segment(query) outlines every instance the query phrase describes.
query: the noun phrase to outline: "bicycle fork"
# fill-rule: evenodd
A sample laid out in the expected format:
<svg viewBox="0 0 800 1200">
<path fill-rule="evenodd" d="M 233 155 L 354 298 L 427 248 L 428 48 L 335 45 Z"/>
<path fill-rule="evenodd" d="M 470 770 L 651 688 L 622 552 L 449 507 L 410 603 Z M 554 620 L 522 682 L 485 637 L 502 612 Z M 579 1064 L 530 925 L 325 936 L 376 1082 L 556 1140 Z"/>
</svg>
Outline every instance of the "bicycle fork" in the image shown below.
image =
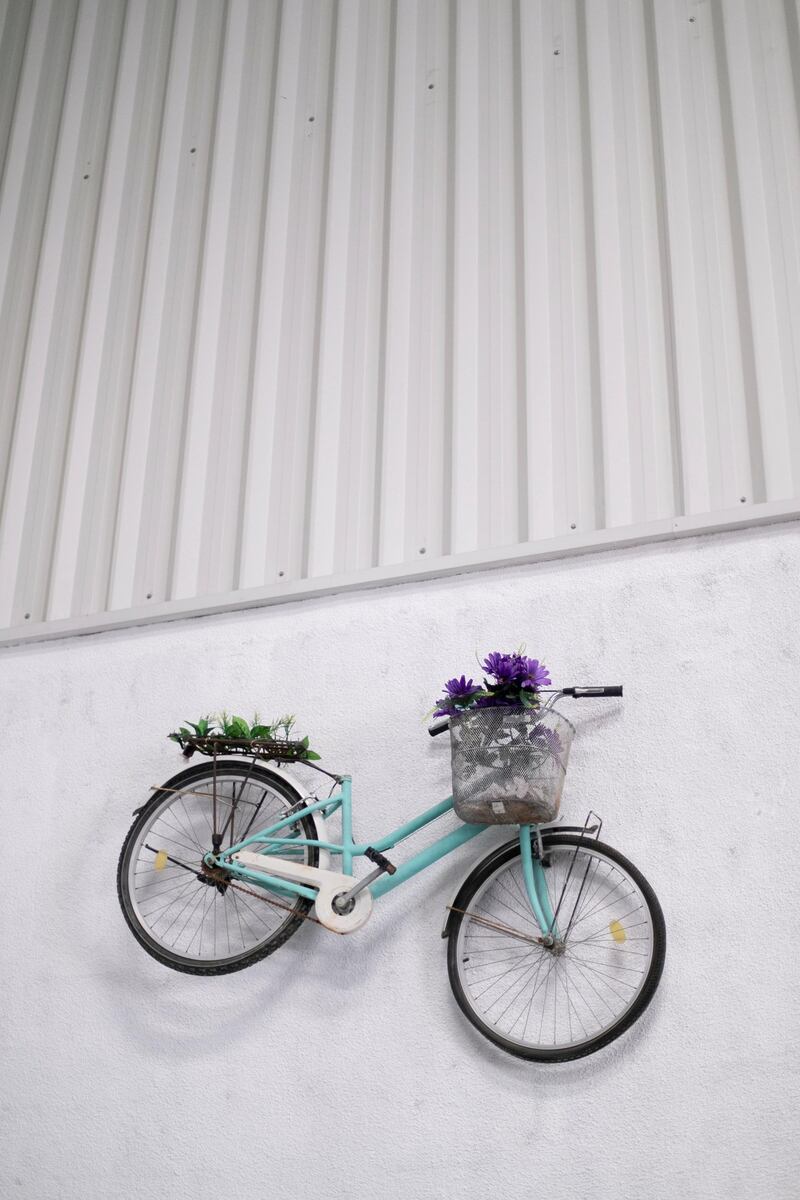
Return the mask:
<svg viewBox="0 0 800 1200">
<path fill-rule="evenodd" d="M 542 841 L 538 829 L 529 825 L 520 825 L 520 842 L 523 876 L 526 890 L 533 914 L 541 931 L 544 944 L 550 946 L 560 941 L 555 915 L 552 910 L 548 893 L 543 863 Z M 538 837 L 539 852 L 535 858 L 532 850 L 532 837 Z"/>
</svg>

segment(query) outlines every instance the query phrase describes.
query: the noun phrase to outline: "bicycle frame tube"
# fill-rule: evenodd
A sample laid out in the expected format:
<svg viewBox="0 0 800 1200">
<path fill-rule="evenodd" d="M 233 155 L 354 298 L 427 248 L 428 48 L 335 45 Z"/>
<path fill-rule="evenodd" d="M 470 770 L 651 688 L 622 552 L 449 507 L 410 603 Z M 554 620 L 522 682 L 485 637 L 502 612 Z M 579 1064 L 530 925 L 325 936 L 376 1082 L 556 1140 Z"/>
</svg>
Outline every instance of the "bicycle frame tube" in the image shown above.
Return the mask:
<svg viewBox="0 0 800 1200">
<path fill-rule="evenodd" d="M 453 809 L 453 798 L 443 800 L 384 836 L 369 843 L 355 843 L 352 833 L 352 785 L 350 777 L 342 777 L 340 792 L 325 799 L 310 803 L 225 850 L 219 861 L 236 876 L 278 891 L 315 899 L 314 889 L 289 880 L 279 879 L 231 861 L 233 855 L 251 845 L 259 844 L 264 854 L 306 847 L 319 847 L 342 857 L 342 873 L 351 877 L 354 858 L 363 856 L 368 849 L 385 852 Z M 398 866 L 394 874 L 384 874 L 369 886 L 375 899 L 391 891 L 487 829 L 488 825 L 463 823 Z M 555 921 L 549 901 L 541 863 L 533 858 L 531 847 L 531 826 L 520 826 L 520 840 L 524 881 L 534 916 L 544 932 L 555 932 Z M 342 839 L 340 843 L 295 836 L 281 836 L 281 832 L 294 825 L 303 817 L 319 811 L 329 815 L 341 809 Z"/>
<path fill-rule="evenodd" d="M 226 849 L 221 857 L 226 868 L 238 877 L 285 892 L 313 898 L 313 890 L 288 880 L 280 880 L 230 861 L 231 856 L 248 847 L 258 843 L 265 855 L 307 846 L 325 849 L 332 854 L 341 856 L 343 874 L 352 875 L 353 860 L 371 848 L 383 853 L 453 809 L 452 797 L 440 802 L 397 828 L 388 834 L 371 842 L 355 843 L 352 833 L 352 786 L 350 777 L 343 777 L 339 794 L 309 804 Z M 462 824 L 397 867 L 395 874 L 382 876 L 369 888 L 375 898 L 390 891 L 484 831 L 487 825 Z M 280 835 L 304 816 L 323 810 L 327 816 L 341 809 L 342 839 L 340 843 L 310 838 Z"/>
<path fill-rule="evenodd" d="M 550 904 L 542 865 L 538 858 L 533 859 L 531 840 L 532 827 L 528 825 L 520 825 L 520 846 L 523 876 L 529 901 L 536 920 L 543 934 L 558 937 L 554 915 Z"/>
<path fill-rule="evenodd" d="M 486 825 L 463 824 L 411 858 L 397 868 L 394 875 L 383 875 L 370 886 L 374 898 L 378 898 L 398 886 L 487 829 Z"/>
<path fill-rule="evenodd" d="M 312 846 L 327 849 L 332 853 L 341 855 L 344 873 L 351 874 L 353 858 L 363 856 L 370 847 L 383 853 L 453 808 L 452 798 L 442 801 L 381 838 L 369 842 L 357 843 L 352 840 L 352 813 L 351 782 L 349 778 L 344 778 L 340 795 L 311 803 L 294 811 L 274 824 L 252 834 L 240 842 L 229 846 L 224 852 L 226 857 L 256 843 L 276 849 L 289 849 L 305 846 Z M 323 809 L 327 817 L 340 808 L 342 813 L 342 843 L 302 837 L 280 837 L 280 831 L 297 823 L 300 818 Z M 485 825 L 474 826 L 479 831 L 486 829 Z"/>
</svg>

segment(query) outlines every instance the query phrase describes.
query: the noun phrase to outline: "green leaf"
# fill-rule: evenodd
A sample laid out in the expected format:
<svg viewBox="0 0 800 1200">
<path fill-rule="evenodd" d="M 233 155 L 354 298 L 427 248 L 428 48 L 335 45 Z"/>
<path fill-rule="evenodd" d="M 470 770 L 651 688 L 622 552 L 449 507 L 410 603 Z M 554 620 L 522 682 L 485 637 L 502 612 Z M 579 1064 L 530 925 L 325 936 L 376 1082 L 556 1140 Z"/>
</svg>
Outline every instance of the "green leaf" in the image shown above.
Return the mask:
<svg viewBox="0 0 800 1200">
<path fill-rule="evenodd" d="M 270 726 L 254 724 L 251 730 L 251 737 L 255 739 L 271 740 L 274 736 L 274 731 Z"/>
<path fill-rule="evenodd" d="M 304 756 L 306 760 L 317 761 L 321 759 L 321 755 L 320 755 L 314 751 L 307 749 Z"/>
</svg>

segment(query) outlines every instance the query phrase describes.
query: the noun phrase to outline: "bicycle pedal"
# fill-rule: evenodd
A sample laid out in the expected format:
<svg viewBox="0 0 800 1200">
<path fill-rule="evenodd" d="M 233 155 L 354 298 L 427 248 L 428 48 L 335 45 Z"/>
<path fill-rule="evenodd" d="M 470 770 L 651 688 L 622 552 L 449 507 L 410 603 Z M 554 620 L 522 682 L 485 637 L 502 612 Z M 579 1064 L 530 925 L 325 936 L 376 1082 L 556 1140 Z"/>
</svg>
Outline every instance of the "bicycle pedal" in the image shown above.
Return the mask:
<svg viewBox="0 0 800 1200">
<path fill-rule="evenodd" d="M 373 848 L 368 846 L 363 855 L 383 871 L 391 875 L 395 873 L 397 868 L 382 854 Z"/>
</svg>

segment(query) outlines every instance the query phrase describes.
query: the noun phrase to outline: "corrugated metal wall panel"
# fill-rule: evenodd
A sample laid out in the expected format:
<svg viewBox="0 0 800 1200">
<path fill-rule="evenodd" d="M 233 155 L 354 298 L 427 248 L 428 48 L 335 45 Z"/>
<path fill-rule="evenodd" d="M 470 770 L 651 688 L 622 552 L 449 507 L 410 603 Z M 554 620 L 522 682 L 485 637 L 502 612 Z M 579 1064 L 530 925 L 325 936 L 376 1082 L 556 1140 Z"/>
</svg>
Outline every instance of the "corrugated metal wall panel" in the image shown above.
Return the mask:
<svg viewBox="0 0 800 1200">
<path fill-rule="evenodd" d="M 0 0 L 0 624 L 12 638 L 124 620 L 125 613 L 175 613 L 312 590 L 564 550 L 622 540 L 800 510 L 800 15 L 794 0 L 176 0 Z"/>
</svg>

